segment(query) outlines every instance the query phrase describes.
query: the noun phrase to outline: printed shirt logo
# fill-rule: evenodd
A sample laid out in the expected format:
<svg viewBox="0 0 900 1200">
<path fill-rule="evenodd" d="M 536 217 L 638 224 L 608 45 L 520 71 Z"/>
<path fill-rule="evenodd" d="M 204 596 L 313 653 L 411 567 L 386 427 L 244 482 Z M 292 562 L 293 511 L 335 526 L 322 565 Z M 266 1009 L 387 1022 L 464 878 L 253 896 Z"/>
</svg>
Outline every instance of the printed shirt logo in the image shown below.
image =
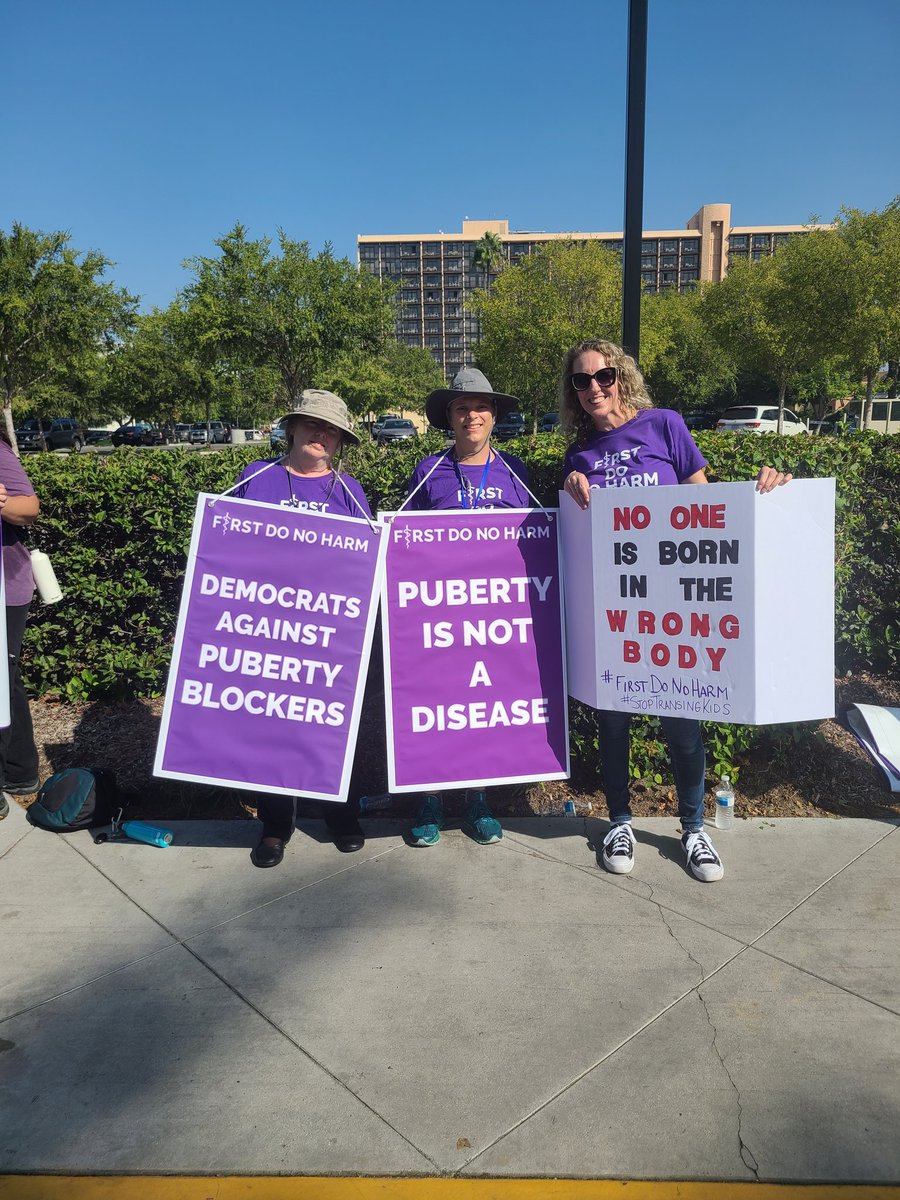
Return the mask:
<svg viewBox="0 0 900 1200">
<path fill-rule="evenodd" d="M 642 447 L 633 447 L 612 453 L 608 452 L 595 459 L 589 471 L 592 481 L 591 486 L 602 487 L 629 487 L 658 486 L 659 482 L 658 472 L 639 471 L 635 469 L 640 461 Z"/>
</svg>

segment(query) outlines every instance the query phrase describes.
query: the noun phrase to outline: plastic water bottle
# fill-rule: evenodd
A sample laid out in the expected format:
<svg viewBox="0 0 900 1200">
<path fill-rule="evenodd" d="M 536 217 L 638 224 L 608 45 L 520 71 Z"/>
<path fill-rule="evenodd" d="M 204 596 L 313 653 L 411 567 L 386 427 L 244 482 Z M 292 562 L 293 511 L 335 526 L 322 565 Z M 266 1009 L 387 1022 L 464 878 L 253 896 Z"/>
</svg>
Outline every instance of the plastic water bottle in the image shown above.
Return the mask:
<svg viewBox="0 0 900 1200">
<path fill-rule="evenodd" d="M 720 782 L 715 791 L 715 825 L 717 829 L 732 829 L 734 824 L 734 815 L 735 795 L 728 775 L 723 775 Z"/>
<path fill-rule="evenodd" d="M 358 805 L 360 813 L 369 813 L 386 809 L 391 805 L 391 797 L 390 793 L 380 793 L 382 794 L 369 795 L 360 797 Z"/>
<path fill-rule="evenodd" d="M 161 847 L 165 847 L 171 844 L 173 840 L 173 834 L 170 830 L 152 825 L 145 822 L 134 820 L 125 820 L 120 826 L 122 833 L 134 840 Z"/>
<path fill-rule="evenodd" d="M 575 799 L 569 798 L 564 801 L 563 806 L 563 815 L 567 817 L 583 817 L 590 816 L 592 812 L 592 803 L 588 800 Z"/>
</svg>

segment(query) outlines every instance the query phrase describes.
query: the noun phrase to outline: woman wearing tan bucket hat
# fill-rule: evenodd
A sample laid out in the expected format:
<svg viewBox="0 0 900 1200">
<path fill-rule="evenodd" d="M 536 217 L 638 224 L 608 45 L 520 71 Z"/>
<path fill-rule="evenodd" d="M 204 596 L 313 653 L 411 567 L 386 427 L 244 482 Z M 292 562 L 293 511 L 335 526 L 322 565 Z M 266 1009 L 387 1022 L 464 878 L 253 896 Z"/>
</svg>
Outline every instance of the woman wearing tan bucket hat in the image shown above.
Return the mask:
<svg viewBox="0 0 900 1200">
<path fill-rule="evenodd" d="M 299 403 L 282 419 L 286 434 L 287 454 L 278 458 L 250 464 L 242 471 L 234 494 L 242 498 L 306 510 L 372 519 L 370 508 L 359 482 L 333 465 L 345 443 L 358 444 L 345 402 L 332 392 L 316 389 L 303 390 Z M 261 794 L 256 812 L 264 827 L 261 839 L 250 856 L 256 867 L 275 867 L 282 861 L 284 849 L 294 830 L 298 798 Z M 338 849 L 345 853 L 362 849 L 365 839 L 359 820 L 358 799 L 351 799 L 346 805 L 326 804 L 324 821 Z"/>
<path fill-rule="evenodd" d="M 454 445 L 444 453 L 428 457 L 417 465 L 408 484 L 408 507 L 415 510 L 509 508 L 531 508 L 534 502 L 527 488 L 528 470 L 518 457 L 493 449 L 490 438 L 497 420 L 519 406 L 514 396 L 494 392 L 485 375 L 476 367 L 465 367 L 454 377 L 451 387 L 431 392 L 424 407 L 431 426 L 453 434 Z M 502 838 L 502 827 L 488 806 L 484 788 L 467 789 L 463 828 L 479 844 L 493 844 Z M 420 811 L 407 837 L 414 846 L 432 846 L 439 840 L 443 819 L 443 797 L 437 792 L 424 795 Z"/>
</svg>

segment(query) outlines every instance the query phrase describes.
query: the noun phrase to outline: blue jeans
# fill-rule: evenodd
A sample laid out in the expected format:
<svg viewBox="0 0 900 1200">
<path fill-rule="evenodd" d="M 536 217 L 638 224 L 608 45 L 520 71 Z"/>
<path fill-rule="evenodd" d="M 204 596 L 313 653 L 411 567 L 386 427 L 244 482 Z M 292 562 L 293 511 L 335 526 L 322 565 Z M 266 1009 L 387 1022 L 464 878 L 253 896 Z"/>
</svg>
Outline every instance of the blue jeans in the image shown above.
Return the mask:
<svg viewBox="0 0 900 1200">
<path fill-rule="evenodd" d="M 668 746 L 678 797 L 678 812 L 684 830 L 694 832 L 703 829 L 705 781 L 705 753 L 699 720 L 660 717 L 662 732 Z M 629 793 L 630 735 L 631 713 L 600 710 L 598 716 L 602 781 L 607 800 L 610 820 L 613 824 L 630 823 L 632 819 Z"/>
</svg>

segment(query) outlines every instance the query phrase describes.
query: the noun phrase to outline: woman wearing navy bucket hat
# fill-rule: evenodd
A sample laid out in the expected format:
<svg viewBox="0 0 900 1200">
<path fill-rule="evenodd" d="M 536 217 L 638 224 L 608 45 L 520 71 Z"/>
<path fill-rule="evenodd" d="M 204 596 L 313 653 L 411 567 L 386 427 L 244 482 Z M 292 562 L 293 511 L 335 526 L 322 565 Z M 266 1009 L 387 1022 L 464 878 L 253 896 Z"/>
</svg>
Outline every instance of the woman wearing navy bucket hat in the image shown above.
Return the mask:
<svg viewBox="0 0 900 1200">
<path fill-rule="evenodd" d="M 429 456 L 417 465 L 408 483 L 408 507 L 414 510 L 514 508 L 532 508 L 533 501 L 527 488 L 528 474 L 525 464 L 517 457 L 494 449 L 490 439 L 497 420 L 519 406 L 514 396 L 494 392 L 487 378 L 477 367 L 464 367 L 454 378 L 450 388 L 437 389 L 429 395 L 424 406 L 431 426 L 453 434 L 454 445 L 443 454 Z M 484 789 L 467 789 L 464 827 L 477 843 L 490 844 L 502 839 L 502 827 L 489 808 Z M 421 810 L 408 834 L 411 845 L 432 846 L 438 841 L 443 823 L 443 798 L 438 792 L 424 796 Z"/>
<path fill-rule="evenodd" d="M 334 466 L 344 445 L 359 443 L 344 400 L 326 390 L 306 389 L 295 406 L 282 420 L 286 435 L 287 454 L 276 459 L 251 463 L 241 473 L 234 494 L 241 498 L 312 511 L 372 519 L 370 508 L 359 481 Z M 296 817 L 297 797 L 261 794 L 256 812 L 263 825 L 262 837 L 250 856 L 255 867 L 275 867 L 283 860 L 284 848 L 293 833 Z M 324 820 L 338 850 L 351 853 L 364 847 L 364 835 L 358 819 L 358 799 L 351 799 L 346 805 L 324 804 Z M 351 778 L 351 795 L 355 784 Z"/>
</svg>

